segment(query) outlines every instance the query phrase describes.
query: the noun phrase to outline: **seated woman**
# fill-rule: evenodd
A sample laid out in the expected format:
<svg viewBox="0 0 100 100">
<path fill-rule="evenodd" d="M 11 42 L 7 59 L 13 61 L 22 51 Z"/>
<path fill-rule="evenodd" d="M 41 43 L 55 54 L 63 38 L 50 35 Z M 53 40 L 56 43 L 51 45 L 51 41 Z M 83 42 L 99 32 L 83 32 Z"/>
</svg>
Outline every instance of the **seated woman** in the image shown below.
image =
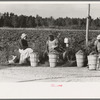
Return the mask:
<svg viewBox="0 0 100 100">
<path fill-rule="evenodd" d="M 29 55 L 34 51 L 32 49 L 28 47 L 27 36 L 24 32 L 21 36 L 21 38 L 18 42 L 19 48 L 18 52 L 19 50 L 19 54 L 18 54 L 10 61 L 8 62 L 11 63 L 16 63 L 16 62 L 19 58 L 19 64 L 23 64 L 26 63 L 27 59 L 31 56 Z"/>
</svg>

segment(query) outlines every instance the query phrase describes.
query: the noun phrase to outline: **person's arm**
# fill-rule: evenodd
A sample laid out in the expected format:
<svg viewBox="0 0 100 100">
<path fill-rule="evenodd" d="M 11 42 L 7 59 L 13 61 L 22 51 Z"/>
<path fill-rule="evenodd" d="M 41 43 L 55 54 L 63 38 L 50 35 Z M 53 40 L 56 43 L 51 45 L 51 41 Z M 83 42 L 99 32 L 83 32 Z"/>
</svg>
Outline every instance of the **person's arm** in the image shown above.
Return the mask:
<svg viewBox="0 0 100 100">
<path fill-rule="evenodd" d="M 57 39 L 55 41 L 55 46 L 54 44 L 52 48 L 54 49 L 58 47 L 58 43 L 59 43 Z"/>
<path fill-rule="evenodd" d="M 22 43 L 20 39 L 18 42 L 19 49 L 23 49 Z"/>
<path fill-rule="evenodd" d="M 28 44 L 27 40 L 25 40 L 25 44 L 23 45 L 23 49 L 27 49 L 29 47 Z"/>
<path fill-rule="evenodd" d="M 48 41 L 46 43 L 46 51 L 49 52 Z"/>
<path fill-rule="evenodd" d="M 96 40 L 94 43 L 94 47 L 96 52 L 98 53 L 97 46 L 98 41 Z"/>
<path fill-rule="evenodd" d="M 25 40 L 19 40 L 18 44 L 20 49 L 26 50 L 24 49 L 28 48 L 28 42 Z"/>
</svg>

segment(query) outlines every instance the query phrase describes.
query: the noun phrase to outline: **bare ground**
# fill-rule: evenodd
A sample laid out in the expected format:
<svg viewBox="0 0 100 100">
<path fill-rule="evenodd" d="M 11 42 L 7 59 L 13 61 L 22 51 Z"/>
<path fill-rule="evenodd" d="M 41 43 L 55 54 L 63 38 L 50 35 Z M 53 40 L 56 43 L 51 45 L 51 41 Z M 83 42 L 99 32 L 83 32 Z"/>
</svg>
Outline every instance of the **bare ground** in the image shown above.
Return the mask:
<svg viewBox="0 0 100 100">
<path fill-rule="evenodd" d="M 76 67 L 60 67 L 60 66 L 53 68 L 48 67 L 44 66 L 33 67 L 29 66 L 16 66 L 12 65 L 14 66 L 0 66 L 0 82 L 99 82 L 100 80 L 100 70 L 90 70 L 86 67 L 79 68 L 75 66 Z"/>
</svg>

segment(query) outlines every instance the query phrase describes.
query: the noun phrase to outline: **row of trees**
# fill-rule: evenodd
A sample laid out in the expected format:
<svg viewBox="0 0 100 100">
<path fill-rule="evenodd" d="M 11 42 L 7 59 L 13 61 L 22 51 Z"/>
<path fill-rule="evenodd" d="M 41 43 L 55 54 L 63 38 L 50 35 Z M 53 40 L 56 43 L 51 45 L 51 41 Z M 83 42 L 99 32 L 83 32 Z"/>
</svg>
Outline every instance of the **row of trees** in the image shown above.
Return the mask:
<svg viewBox="0 0 100 100">
<path fill-rule="evenodd" d="M 56 19 L 55 20 L 52 16 L 48 18 L 47 17 L 45 18 L 40 17 L 42 16 L 37 15 L 34 17 L 35 16 L 31 16 L 19 15 L 19 16 L 13 13 L 7 13 L 9 12 L 2 14 L 0 17 L 0 27 L 7 27 L 22 28 L 27 28 L 25 27 L 29 28 L 42 27 L 46 28 L 44 27 L 49 28 L 61 28 L 76 29 L 85 29 L 86 25 L 86 18 L 70 18 L 68 17 L 64 18 L 60 17 Z M 90 18 L 90 28 L 93 29 L 99 29 L 100 25 L 100 20 L 99 18 L 95 19 Z"/>
</svg>

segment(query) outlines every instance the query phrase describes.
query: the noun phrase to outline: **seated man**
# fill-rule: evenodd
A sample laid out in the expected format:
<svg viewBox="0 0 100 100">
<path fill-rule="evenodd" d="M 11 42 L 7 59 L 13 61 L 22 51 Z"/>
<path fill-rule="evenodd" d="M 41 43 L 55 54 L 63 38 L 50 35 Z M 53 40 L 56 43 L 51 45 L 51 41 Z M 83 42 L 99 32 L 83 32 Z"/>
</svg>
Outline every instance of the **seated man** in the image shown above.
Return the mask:
<svg viewBox="0 0 100 100">
<path fill-rule="evenodd" d="M 28 44 L 26 38 L 27 40 L 27 36 L 24 32 L 21 36 L 21 38 L 18 42 L 19 48 L 18 52 L 19 50 L 19 54 L 13 58 L 13 60 L 8 63 L 16 63 L 16 62 L 19 58 L 19 64 L 23 64 L 26 63 L 27 59 L 31 56 L 29 55 L 34 51 L 32 49 L 28 47 Z"/>
<path fill-rule="evenodd" d="M 44 54 L 43 55 L 44 60 L 43 58 L 44 61 L 48 60 L 48 54 L 54 52 L 55 52 L 59 53 L 60 57 L 59 55 L 60 59 L 62 55 L 63 56 L 61 52 L 62 52 L 62 51 L 59 46 L 59 42 L 57 38 L 55 39 L 53 35 L 49 35 L 48 42 L 47 40 L 46 46 L 46 50 Z"/>
<path fill-rule="evenodd" d="M 97 38 L 98 39 L 94 42 L 95 50 L 98 55 L 98 62 L 96 63 L 98 63 L 97 66 L 99 69 L 100 67 L 100 35 L 98 35 Z"/>
</svg>

